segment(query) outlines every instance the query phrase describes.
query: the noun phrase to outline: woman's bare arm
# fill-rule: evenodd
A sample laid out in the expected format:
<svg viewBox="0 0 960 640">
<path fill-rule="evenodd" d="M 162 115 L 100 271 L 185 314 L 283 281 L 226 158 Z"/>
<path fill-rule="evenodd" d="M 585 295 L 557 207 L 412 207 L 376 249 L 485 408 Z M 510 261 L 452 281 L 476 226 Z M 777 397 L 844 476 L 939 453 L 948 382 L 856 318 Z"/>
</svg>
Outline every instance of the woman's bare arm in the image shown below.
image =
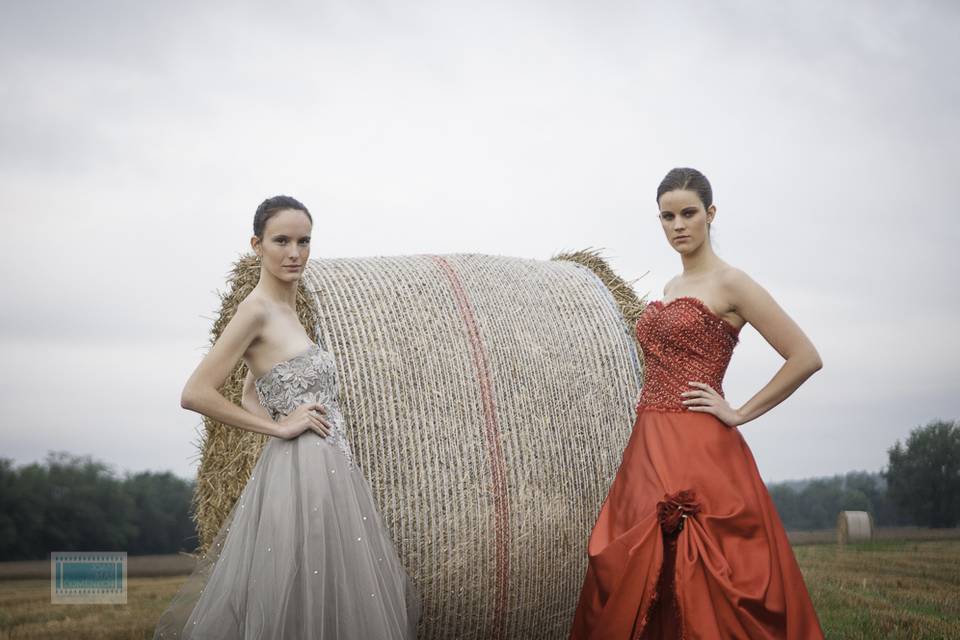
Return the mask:
<svg viewBox="0 0 960 640">
<path fill-rule="evenodd" d="M 255 381 L 252 374 L 248 369 L 244 381 L 241 399 L 241 407 L 253 414 L 260 415 L 268 419 L 271 419 L 269 412 L 263 407 L 259 400 L 255 385 Z"/>
<path fill-rule="evenodd" d="M 684 393 L 685 403 L 691 411 L 710 412 L 730 426 L 736 426 L 753 420 L 779 404 L 788 397 L 807 379 L 822 367 L 822 361 L 816 349 L 801 329 L 777 303 L 768 292 L 744 273 L 733 268 L 723 278 L 724 295 L 730 300 L 734 311 L 755 328 L 784 359 L 784 363 L 771 380 L 741 407 L 735 410 L 706 384 L 691 382 L 697 390 Z"/>
<path fill-rule="evenodd" d="M 259 334 L 265 322 L 267 313 L 265 309 L 254 301 L 245 300 L 240 303 L 234 316 L 185 384 L 181 397 L 181 407 L 200 413 L 222 423 L 246 430 L 273 436 L 278 434 L 275 422 L 265 413 L 255 413 L 237 406 L 225 398 L 219 391 L 252 342 Z"/>
</svg>

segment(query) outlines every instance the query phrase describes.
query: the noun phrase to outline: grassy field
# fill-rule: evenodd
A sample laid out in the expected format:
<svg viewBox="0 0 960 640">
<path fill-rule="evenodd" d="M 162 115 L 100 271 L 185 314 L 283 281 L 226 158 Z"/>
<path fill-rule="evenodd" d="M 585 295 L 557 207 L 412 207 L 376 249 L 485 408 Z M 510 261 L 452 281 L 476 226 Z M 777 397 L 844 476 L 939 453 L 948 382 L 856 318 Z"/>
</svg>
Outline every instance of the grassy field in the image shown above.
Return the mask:
<svg viewBox="0 0 960 640">
<path fill-rule="evenodd" d="M 183 581 L 185 576 L 172 577 L 128 578 L 127 605 L 51 605 L 49 579 L 33 579 L 5 580 L 0 583 L 0 639 L 114 640 L 152 638 L 153 627 L 160 615 Z"/>
<path fill-rule="evenodd" d="M 795 551 L 826 635 L 830 638 L 873 640 L 883 638 L 908 639 L 941 639 L 960 638 L 960 540 L 920 541 L 881 540 L 842 548 L 835 545 L 814 545 L 796 546 Z"/>
<path fill-rule="evenodd" d="M 960 539 L 913 541 L 882 539 L 871 543 L 841 547 L 834 544 L 801 544 L 794 548 L 828 639 L 935 639 L 960 638 Z M 50 605 L 50 580 L 27 576 L 38 575 L 40 563 L 0 566 L 0 639 L 69 639 L 83 640 L 151 638 L 153 625 L 185 577 L 165 575 L 171 571 L 163 558 L 155 558 L 131 560 L 128 565 L 128 604 L 124 606 Z M 186 559 L 170 556 L 168 561 L 182 568 Z"/>
<path fill-rule="evenodd" d="M 881 527 L 874 531 L 873 541 L 903 540 L 910 541 L 956 539 L 960 540 L 960 528 L 950 528 L 934 529 L 915 527 Z M 787 531 L 790 544 L 795 547 L 800 545 L 815 544 L 836 543 L 838 538 L 836 529 L 823 529 L 810 531 Z"/>
</svg>

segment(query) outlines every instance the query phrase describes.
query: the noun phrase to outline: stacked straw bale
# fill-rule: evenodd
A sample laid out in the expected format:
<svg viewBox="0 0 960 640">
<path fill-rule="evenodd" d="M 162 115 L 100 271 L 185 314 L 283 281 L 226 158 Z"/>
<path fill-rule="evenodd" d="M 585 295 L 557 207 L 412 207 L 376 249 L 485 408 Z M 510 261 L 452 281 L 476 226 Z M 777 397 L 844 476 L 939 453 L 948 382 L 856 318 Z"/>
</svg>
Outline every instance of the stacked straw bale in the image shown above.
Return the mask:
<svg viewBox="0 0 960 640">
<path fill-rule="evenodd" d="M 420 588 L 424 602 L 420 638 L 558 638 L 567 633 L 585 569 L 587 537 L 617 467 L 631 428 L 641 369 L 631 327 L 643 304 L 595 252 L 563 254 L 550 262 L 481 255 L 413 256 L 309 261 L 297 306 L 306 328 L 318 327 L 318 340 L 336 355 L 348 436 L 403 561 Z M 194 503 L 202 550 L 206 549 L 247 480 L 266 437 L 208 422 Z M 215 338 L 259 277 L 253 257 L 238 262 L 213 334 Z M 245 371 L 242 364 L 222 391 L 236 402 Z"/>
</svg>

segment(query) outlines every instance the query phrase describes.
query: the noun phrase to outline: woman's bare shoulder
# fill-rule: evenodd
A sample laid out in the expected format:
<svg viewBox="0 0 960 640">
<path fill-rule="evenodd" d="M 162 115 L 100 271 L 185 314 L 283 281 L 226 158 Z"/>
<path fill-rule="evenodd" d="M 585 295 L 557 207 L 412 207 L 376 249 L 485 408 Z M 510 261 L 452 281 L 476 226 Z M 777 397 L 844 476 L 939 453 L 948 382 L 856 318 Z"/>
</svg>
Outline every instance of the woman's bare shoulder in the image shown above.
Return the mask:
<svg viewBox="0 0 960 640">
<path fill-rule="evenodd" d="M 665 284 L 662 291 L 662 298 L 668 298 L 673 287 L 680 277 L 681 274 L 676 274 L 669 279 Z"/>
<path fill-rule="evenodd" d="M 234 317 L 243 317 L 245 320 L 257 322 L 264 322 L 269 315 L 270 309 L 270 305 L 267 299 L 255 289 L 242 300 L 238 304 Z"/>
<path fill-rule="evenodd" d="M 717 282 L 722 290 L 729 296 L 735 298 L 738 294 L 742 294 L 752 288 L 759 286 L 753 278 L 743 270 L 726 263 L 717 273 Z"/>
<path fill-rule="evenodd" d="M 244 355 L 250 345 L 259 341 L 262 331 L 265 326 L 270 315 L 269 302 L 262 297 L 254 290 L 238 304 L 236 310 L 221 334 L 219 342 L 228 337 L 231 341 L 244 345 L 243 351 Z"/>
<path fill-rule="evenodd" d="M 777 307 L 777 303 L 769 292 L 745 271 L 734 267 L 729 267 L 720 274 L 718 280 L 724 296 L 730 303 L 731 309 L 752 323 L 751 317 L 757 316 L 758 314 L 771 312 Z"/>
</svg>

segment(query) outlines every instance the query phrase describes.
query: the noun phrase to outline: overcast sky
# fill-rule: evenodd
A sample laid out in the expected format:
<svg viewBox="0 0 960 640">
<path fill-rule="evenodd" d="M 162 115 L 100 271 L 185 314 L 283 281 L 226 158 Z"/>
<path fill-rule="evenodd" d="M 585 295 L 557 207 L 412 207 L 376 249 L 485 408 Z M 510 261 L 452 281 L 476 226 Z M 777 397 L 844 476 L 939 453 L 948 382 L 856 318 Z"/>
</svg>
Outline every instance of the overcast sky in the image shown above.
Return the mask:
<svg viewBox="0 0 960 640">
<path fill-rule="evenodd" d="M 714 236 L 717 253 L 764 284 L 820 349 L 826 366 L 782 406 L 742 428 L 768 482 L 883 467 L 889 446 L 932 418 L 960 418 L 960 315 L 957 194 L 960 106 L 960 11 L 955 3 L 871 1 L 620 2 L 584 1 L 365 2 L 353 0 L 258 6 L 239 3 L 7 2 L 0 3 L 0 264 L 0 351 L 0 455 L 26 464 L 54 449 L 92 456 L 123 470 L 171 470 L 187 478 L 195 474 L 197 416 L 179 408 L 181 386 L 203 353 L 229 265 L 247 248 L 253 209 L 266 195 L 294 194 L 315 212 L 314 257 L 473 252 L 545 259 L 562 250 L 602 246 L 615 269 L 653 299 L 681 265 L 656 221 L 655 186 L 671 166 L 697 166 L 713 181 L 718 211 Z M 754 330 L 745 329 L 724 386 L 731 401 L 741 404 L 773 376 L 780 359 Z"/>
</svg>

